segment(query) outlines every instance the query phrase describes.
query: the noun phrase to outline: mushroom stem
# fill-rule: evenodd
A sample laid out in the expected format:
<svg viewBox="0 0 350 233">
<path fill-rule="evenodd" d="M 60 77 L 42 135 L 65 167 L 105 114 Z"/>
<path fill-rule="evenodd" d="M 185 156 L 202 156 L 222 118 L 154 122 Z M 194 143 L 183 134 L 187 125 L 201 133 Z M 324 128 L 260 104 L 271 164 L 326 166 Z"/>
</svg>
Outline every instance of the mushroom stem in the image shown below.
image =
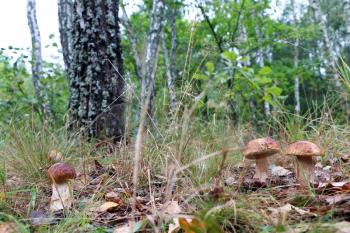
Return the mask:
<svg viewBox="0 0 350 233">
<path fill-rule="evenodd" d="M 310 182 L 314 182 L 314 178 L 315 176 L 314 172 L 315 162 L 311 156 L 297 156 L 297 178 L 300 184 L 305 185 L 303 186 L 308 186 Z"/>
<path fill-rule="evenodd" d="M 59 184 L 55 183 L 52 184 L 52 195 L 50 205 L 50 210 L 53 211 L 66 210 L 70 208 L 72 204 L 72 196 L 70 188 L 68 182 L 67 182 Z"/>
<path fill-rule="evenodd" d="M 260 158 L 256 159 L 256 170 L 255 174 L 253 178 L 255 178 L 259 180 L 261 182 L 265 182 L 268 176 L 268 165 L 269 167 L 268 158 L 266 157 L 262 157 L 264 158 Z"/>
</svg>

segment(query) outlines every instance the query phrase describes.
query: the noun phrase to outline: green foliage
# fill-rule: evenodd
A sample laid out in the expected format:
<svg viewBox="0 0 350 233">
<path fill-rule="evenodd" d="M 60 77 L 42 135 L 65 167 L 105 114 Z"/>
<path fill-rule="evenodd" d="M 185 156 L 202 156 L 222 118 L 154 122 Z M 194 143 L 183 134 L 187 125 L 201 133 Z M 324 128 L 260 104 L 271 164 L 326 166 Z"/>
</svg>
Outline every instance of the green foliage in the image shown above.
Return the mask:
<svg viewBox="0 0 350 233">
<path fill-rule="evenodd" d="M 27 121 L 40 117 L 40 113 L 38 103 L 35 96 L 31 75 L 29 69 L 30 62 L 25 50 L 18 48 L 14 48 L 10 46 L 9 49 L 1 49 L 0 54 L 0 125 L 14 121 Z M 47 84 L 50 103 L 56 122 L 63 122 L 63 117 L 67 109 L 67 103 L 69 92 L 67 84 L 67 80 L 59 64 L 44 62 L 44 78 L 43 83 Z"/>
</svg>

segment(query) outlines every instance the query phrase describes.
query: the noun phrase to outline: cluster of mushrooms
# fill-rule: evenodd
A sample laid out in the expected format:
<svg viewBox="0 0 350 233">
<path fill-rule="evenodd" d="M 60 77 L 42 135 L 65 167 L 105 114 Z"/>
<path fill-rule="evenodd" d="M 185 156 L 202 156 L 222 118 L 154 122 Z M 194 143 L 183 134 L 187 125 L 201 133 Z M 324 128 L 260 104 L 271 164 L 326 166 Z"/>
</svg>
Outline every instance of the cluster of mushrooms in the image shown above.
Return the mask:
<svg viewBox="0 0 350 233">
<path fill-rule="evenodd" d="M 298 181 L 301 185 L 306 186 L 314 182 L 315 175 L 314 171 L 315 167 L 315 161 L 312 157 L 319 156 L 324 156 L 324 150 L 317 145 L 311 142 L 307 141 L 298 141 L 286 147 L 284 155 L 289 156 L 296 156 L 296 176 Z M 249 141 L 245 146 L 243 150 L 243 154 L 245 158 L 252 160 L 256 160 L 256 169 L 255 173 L 254 178 L 262 182 L 266 182 L 268 175 L 268 157 L 276 154 L 281 152 L 280 145 L 276 141 L 268 137 L 260 138 Z"/>
<path fill-rule="evenodd" d="M 56 162 L 48 170 L 48 175 L 52 184 L 52 193 L 50 205 L 50 210 L 55 212 L 68 210 L 71 206 L 73 201 L 72 188 L 69 181 L 76 178 L 77 175 L 74 167 L 62 162 L 62 155 L 59 151 L 52 150 L 49 154 L 49 160 Z M 296 175 L 299 183 L 305 186 L 314 181 L 314 171 L 315 163 L 314 156 L 324 156 L 324 150 L 314 143 L 307 141 L 297 141 L 287 147 L 284 154 L 288 156 L 296 156 Z M 256 169 L 254 178 L 264 183 L 268 177 L 268 157 L 281 152 L 280 146 L 276 141 L 268 137 L 250 140 L 245 146 L 243 150 L 243 154 L 247 159 L 256 160 Z"/>
</svg>

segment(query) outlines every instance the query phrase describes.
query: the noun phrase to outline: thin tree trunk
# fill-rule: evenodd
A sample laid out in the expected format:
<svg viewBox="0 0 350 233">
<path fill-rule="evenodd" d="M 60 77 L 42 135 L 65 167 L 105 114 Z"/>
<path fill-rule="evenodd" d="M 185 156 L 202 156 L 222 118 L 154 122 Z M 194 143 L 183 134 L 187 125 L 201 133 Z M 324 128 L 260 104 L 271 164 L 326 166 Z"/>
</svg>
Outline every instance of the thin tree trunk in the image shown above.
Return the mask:
<svg viewBox="0 0 350 233">
<path fill-rule="evenodd" d="M 294 45 L 294 69 L 296 73 L 295 72 L 294 83 L 294 90 L 295 108 L 295 112 L 298 116 L 300 113 L 301 106 L 300 103 L 299 82 L 299 77 L 297 73 L 299 61 L 299 43 L 298 26 L 298 21 L 297 17 L 295 0 L 291 0 L 291 2 L 293 13 L 293 19 L 295 24 L 297 35 Z"/>
<path fill-rule="evenodd" d="M 176 111 L 177 102 L 176 97 L 176 85 L 175 87 L 176 68 L 175 63 L 176 65 L 176 54 L 177 40 L 175 18 L 175 10 L 169 9 L 168 10 L 168 21 L 170 26 L 171 34 L 171 53 L 170 55 L 167 47 L 164 29 L 162 32 L 162 41 L 164 56 L 164 60 L 166 68 L 167 83 L 168 91 L 169 91 L 170 103 L 171 110 L 172 116 Z"/>
<path fill-rule="evenodd" d="M 123 13 L 123 17 L 121 18 L 121 22 L 125 28 L 126 30 L 127 35 L 130 41 L 131 47 L 131 51 L 133 55 L 136 67 L 136 74 L 140 81 L 141 79 L 142 81 L 143 73 L 143 69 L 144 69 L 141 61 L 141 57 L 137 49 L 138 42 L 136 37 L 134 33 L 129 19 L 123 3 L 120 4 Z"/>
<path fill-rule="evenodd" d="M 164 8 L 165 8 L 163 0 L 153 0 L 153 4 L 151 14 L 151 20 L 149 33 L 148 37 L 148 41 L 145 54 L 145 59 L 144 74 L 142 77 L 142 85 L 141 96 L 142 106 L 148 102 L 147 110 L 147 114 L 150 121 L 153 121 L 154 109 L 155 87 L 155 83 L 156 69 L 158 58 L 158 48 L 160 43 L 161 37 L 161 33 L 163 29 L 164 25 Z M 149 101 L 146 100 L 149 99 Z"/>
<path fill-rule="evenodd" d="M 63 58 L 66 70 L 68 77 L 71 70 L 72 55 L 73 37 L 72 39 L 73 19 L 73 1 L 71 0 L 59 0 L 57 1 L 58 5 L 58 13 L 59 25 L 60 39 L 62 48 Z"/>
<path fill-rule="evenodd" d="M 257 58 L 259 67 L 262 68 L 265 66 L 264 57 L 264 53 L 261 43 L 260 45 L 257 52 Z M 258 44 L 261 42 L 262 38 L 262 31 L 258 24 L 255 28 L 258 42 Z M 266 117 L 268 117 L 270 114 L 270 106 L 269 104 L 265 99 L 264 104 L 264 112 Z M 264 95 L 267 95 L 267 89 L 268 88 L 264 87 Z"/>
<path fill-rule="evenodd" d="M 70 82 L 71 95 L 70 108 L 71 119 L 75 121 L 77 127 L 83 131 L 88 137 L 108 138 L 114 141 L 119 141 L 123 138 L 124 134 L 125 121 L 124 116 L 124 89 L 123 68 L 122 52 L 120 44 L 118 9 L 118 1 L 110 0 L 93 0 L 89 1 L 81 0 L 76 0 L 74 6 L 73 63 L 72 61 L 73 73 Z"/>
<path fill-rule="evenodd" d="M 345 16 L 346 22 L 345 20 L 346 24 L 346 34 L 345 41 L 344 45 L 346 46 L 350 46 L 350 16 L 350 0 L 344 0 L 344 11 L 346 18 Z"/>
<path fill-rule="evenodd" d="M 337 59 L 337 57 L 331 46 L 327 29 L 327 20 L 326 16 L 323 15 L 320 8 L 320 4 L 319 0 L 309 0 L 310 7 L 311 7 L 314 13 L 315 20 L 319 25 L 322 33 L 323 45 L 326 52 L 328 56 L 329 57 L 325 63 L 327 64 L 328 63 L 332 73 L 334 81 L 336 87 L 339 87 L 341 84 L 336 71 L 337 69 L 336 65 Z"/>
<path fill-rule="evenodd" d="M 35 0 L 27 0 L 27 13 L 28 25 L 30 29 L 32 46 L 32 76 L 36 97 L 40 106 L 41 111 L 44 119 L 46 122 L 51 116 L 51 112 L 49 104 L 49 100 L 47 90 L 48 90 L 47 86 L 43 82 L 44 77 L 43 76 L 43 68 L 41 48 L 41 39 L 39 27 L 37 22 L 36 13 L 36 4 Z"/>
</svg>

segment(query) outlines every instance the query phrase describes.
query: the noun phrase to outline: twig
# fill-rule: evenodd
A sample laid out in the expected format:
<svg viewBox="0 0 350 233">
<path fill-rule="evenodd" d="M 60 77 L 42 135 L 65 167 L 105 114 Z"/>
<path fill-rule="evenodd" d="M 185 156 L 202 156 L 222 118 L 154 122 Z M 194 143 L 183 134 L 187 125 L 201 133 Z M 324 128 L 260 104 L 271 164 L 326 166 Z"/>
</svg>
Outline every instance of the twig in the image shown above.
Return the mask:
<svg viewBox="0 0 350 233">
<path fill-rule="evenodd" d="M 200 158 L 193 161 L 186 165 L 181 167 L 177 170 L 176 170 L 175 174 L 177 174 L 186 170 L 190 167 L 204 161 L 208 159 L 222 154 L 223 153 L 222 149 L 221 151 L 217 151 L 210 154 L 204 156 Z M 240 148 L 229 148 L 225 150 L 227 154 L 229 152 L 239 151 L 242 149 Z"/>
</svg>

